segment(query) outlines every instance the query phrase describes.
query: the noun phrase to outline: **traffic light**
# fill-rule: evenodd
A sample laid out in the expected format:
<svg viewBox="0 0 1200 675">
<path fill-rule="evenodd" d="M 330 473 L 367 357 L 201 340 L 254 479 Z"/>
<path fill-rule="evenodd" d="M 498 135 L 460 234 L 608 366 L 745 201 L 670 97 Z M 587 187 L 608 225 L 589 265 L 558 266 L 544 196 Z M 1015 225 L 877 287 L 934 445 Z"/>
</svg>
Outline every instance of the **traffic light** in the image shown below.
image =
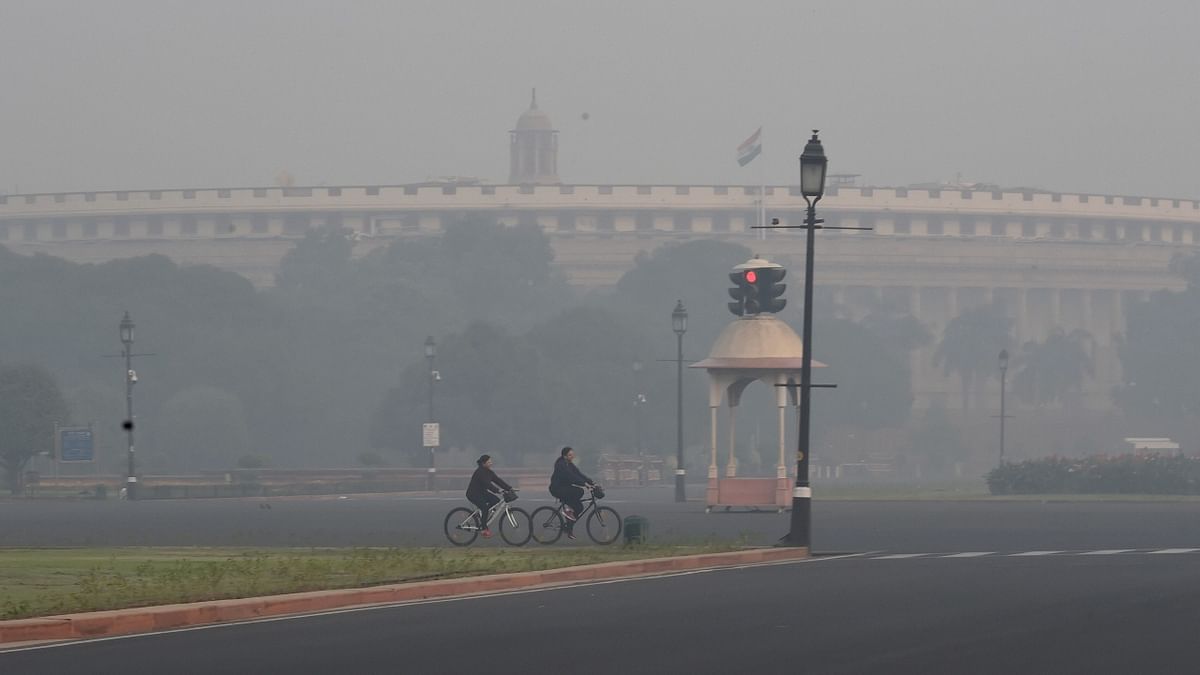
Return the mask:
<svg viewBox="0 0 1200 675">
<path fill-rule="evenodd" d="M 727 289 L 734 301 L 727 304 L 730 311 L 737 316 L 748 316 L 764 313 L 777 313 L 786 307 L 786 300 L 781 297 L 787 286 L 779 282 L 786 276 L 786 270 L 781 267 L 762 267 L 760 268 L 742 269 L 730 273 L 729 277 L 735 288 Z"/>
<path fill-rule="evenodd" d="M 729 273 L 729 277 L 735 287 L 727 290 L 735 302 L 729 302 L 727 306 L 732 313 L 738 316 L 750 315 L 758 313 L 758 290 L 755 284 L 757 280 L 756 270 L 740 270 Z"/>
<path fill-rule="evenodd" d="M 786 275 L 786 269 L 780 267 L 755 270 L 750 271 L 758 273 L 756 282 L 759 311 L 767 313 L 777 313 L 785 308 L 787 301 L 781 297 L 786 289 L 786 284 L 779 283 Z"/>
</svg>

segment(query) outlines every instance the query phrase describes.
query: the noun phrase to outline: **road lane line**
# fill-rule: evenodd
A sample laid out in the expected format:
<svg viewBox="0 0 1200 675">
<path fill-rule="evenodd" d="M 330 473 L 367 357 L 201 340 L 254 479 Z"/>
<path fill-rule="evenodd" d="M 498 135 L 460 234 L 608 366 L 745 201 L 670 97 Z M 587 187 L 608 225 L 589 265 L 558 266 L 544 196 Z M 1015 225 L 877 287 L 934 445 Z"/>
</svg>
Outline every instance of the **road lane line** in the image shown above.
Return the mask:
<svg viewBox="0 0 1200 675">
<path fill-rule="evenodd" d="M 1043 556 L 1047 556 L 1065 553 L 1065 551 L 1059 550 L 1039 550 L 1035 551 L 1030 551 L 1019 553 L 1009 554 L 1009 557 Z"/>
<path fill-rule="evenodd" d="M 1200 548 L 1169 548 L 1158 550 L 1150 551 L 1149 554 L 1173 554 L 1190 553 L 1200 551 Z"/>
<path fill-rule="evenodd" d="M 1112 555 L 1136 551 L 1138 549 L 1108 549 L 1106 550 L 1097 550 L 1078 553 L 1078 555 Z"/>
<path fill-rule="evenodd" d="M 900 559 L 906 559 L 934 555 L 927 553 L 906 553 L 904 554 L 894 554 L 878 556 L 871 559 L 877 560 Z"/>
<path fill-rule="evenodd" d="M 964 552 L 940 556 L 938 557 L 949 558 L 970 558 L 994 555 L 995 551 L 989 551 L 985 552 Z"/>
</svg>

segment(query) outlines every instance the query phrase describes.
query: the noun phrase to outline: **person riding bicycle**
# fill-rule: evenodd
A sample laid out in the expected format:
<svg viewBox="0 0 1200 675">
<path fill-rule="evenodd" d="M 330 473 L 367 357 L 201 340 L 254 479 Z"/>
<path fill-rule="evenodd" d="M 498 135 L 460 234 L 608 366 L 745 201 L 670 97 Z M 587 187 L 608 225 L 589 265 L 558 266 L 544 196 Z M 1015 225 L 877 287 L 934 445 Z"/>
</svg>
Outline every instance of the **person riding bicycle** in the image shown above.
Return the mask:
<svg viewBox="0 0 1200 675">
<path fill-rule="evenodd" d="M 582 498 L 584 491 L 579 485 L 585 485 L 594 488 L 596 484 L 588 477 L 574 464 L 575 454 L 571 447 L 567 446 L 562 449 L 560 457 L 556 460 L 549 489 L 550 493 L 564 503 L 564 515 L 566 519 L 565 527 L 568 538 L 574 539 L 573 528 L 574 523 L 583 509 Z"/>
<path fill-rule="evenodd" d="M 498 486 L 505 491 L 513 491 L 513 487 L 498 477 L 492 469 L 492 459 L 490 455 L 484 454 L 477 459 L 478 468 L 474 471 L 466 492 L 466 498 L 480 510 L 479 527 L 484 538 L 491 537 L 492 533 L 488 527 L 488 516 L 492 507 L 500 502 L 499 492 L 493 486 Z"/>
</svg>

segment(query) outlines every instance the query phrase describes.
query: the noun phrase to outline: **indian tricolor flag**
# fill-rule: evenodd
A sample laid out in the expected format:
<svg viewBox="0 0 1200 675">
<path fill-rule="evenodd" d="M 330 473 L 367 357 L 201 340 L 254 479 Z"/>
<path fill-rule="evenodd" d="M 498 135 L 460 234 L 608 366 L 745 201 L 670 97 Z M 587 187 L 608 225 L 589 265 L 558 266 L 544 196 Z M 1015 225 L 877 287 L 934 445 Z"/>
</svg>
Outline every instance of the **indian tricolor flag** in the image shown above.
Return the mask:
<svg viewBox="0 0 1200 675">
<path fill-rule="evenodd" d="M 761 126 L 737 148 L 737 159 L 739 166 L 745 166 L 757 157 L 762 152 L 761 135 Z"/>
</svg>

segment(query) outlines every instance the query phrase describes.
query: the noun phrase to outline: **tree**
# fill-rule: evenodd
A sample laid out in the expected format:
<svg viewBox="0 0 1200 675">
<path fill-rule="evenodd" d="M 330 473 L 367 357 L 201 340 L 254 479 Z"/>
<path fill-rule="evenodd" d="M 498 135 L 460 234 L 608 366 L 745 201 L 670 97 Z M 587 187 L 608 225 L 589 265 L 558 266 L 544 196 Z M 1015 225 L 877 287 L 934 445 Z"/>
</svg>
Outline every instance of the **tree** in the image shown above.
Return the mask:
<svg viewBox="0 0 1200 675">
<path fill-rule="evenodd" d="M 36 454 L 53 448 L 53 430 L 56 422 L 62 424 L 68 421 L 67 405 L 52 375 L 44 368 L 34 365 L 0 366 L 0 468 L 3 468 L 7 484 L 13 495 L 20 491 L 23 471 L 28 460 Z"/>
<path fill-rule="evenodd" d="M 352 231 L 347 228 L 327 227 L 308 231 L 303 239 L 285 254 L 276 277 L 276 287 L 285 292 L 328 292 L 347 278 L 351 270 L 351 256 L 354 243 Z"/>
<path fill-rule="evenodd" d="M 996 372 L 997 354 L 1009 344 L 1011 319 L 1006 316 L 1001 305 L 994 303 L 969 309 L 950 321 L 944 330 L 942 339 L 935 351 L 933 361 L 934 367 L 941 367 L 946 375 L 957 373 L 962 383 L 962 409 L 965 413 L 969 409 L 969 395 L 975 388 L 976 382 Z"/>
<path fill-rule="evenodd" d="M 1200 256 L 1179 257 L 1172 261 L 1172 269 L 1188 282 L 1184 291 L 1160 291 L 1145 301 L 1133 303 L 1126 307 L 1126 328 L 1117 342 L 1124 382 L 1114 390 L 1114 400 L 1126 413 L 1153 420 L 1155 427 L 1165 426 L 1167 432 L 1190 435 L 1200 411 L 1200 314 Z"/>
<path fill-rule="evenodd" d="M 160 467 L 174 470 L 225 469 L 233 467 L 236 459 L 246 454 L 249 449 L 249 433 L 241 403 L 235 395 L 212 386 L 193 386 L 174 394 L 164 403 L 161 416 L 153 428 L 153 453 L 146 453 L 152 462 L 156 454 L 162 463 Z"/>
<path fill-rule="evenodd" d="M 1066 333 L 1060 329 L 1055 329 L 1043 342 L 1030 341 L 1024 344 L 1016 361 L 1017 371 L 1013 381 L 1014 393 L 1022 400 L 1035 405 L 1043 405 L 1061 401 L 1065 404 L 1081 392 L 1084 379 L 1094 373 L 1091 354 L 1084 345 L 1092 342 L 1092 336 L 1086 331 L 1079 329 Z"/>
</svg>

